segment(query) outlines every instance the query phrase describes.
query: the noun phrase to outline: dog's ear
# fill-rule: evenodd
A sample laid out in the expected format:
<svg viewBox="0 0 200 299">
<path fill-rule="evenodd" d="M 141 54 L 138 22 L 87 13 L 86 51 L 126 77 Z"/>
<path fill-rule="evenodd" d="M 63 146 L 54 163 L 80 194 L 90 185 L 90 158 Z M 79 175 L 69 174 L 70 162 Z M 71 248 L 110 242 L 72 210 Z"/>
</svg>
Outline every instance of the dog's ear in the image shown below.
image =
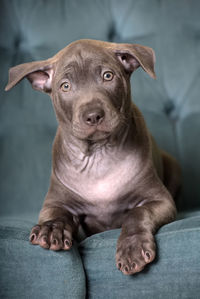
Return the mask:
<svg viewBox="0 0 200 299">
<path fill-rule="evenodd" d="M 54 71 L 53 68 L 53 64 L 50 58 L 48 60 L 32 62 L 28 63 L 21 64 L 11 68 L 9 71 L 9 81 L 5 89 L 7 91 L 11 89 L 13 87 L 19 82 L 23 79 L 26 78 L 29 80 L 32 85 L 33 88 L 37 90 L 49 93 L 51 92 L 52 79 Z"/>
<path fill-rule="evenodd" d="M 126 72 L 131 73 L 135 70 L 140 66 L 153 78 L 154 78 L 155 80 L 156 76 L 154 69 L 155 61 L 155 54 L 152 48 L 135 44 L 115 44 L 115 52 L 118 58 L 123 65 L 126 71 Z"/>
</svg>

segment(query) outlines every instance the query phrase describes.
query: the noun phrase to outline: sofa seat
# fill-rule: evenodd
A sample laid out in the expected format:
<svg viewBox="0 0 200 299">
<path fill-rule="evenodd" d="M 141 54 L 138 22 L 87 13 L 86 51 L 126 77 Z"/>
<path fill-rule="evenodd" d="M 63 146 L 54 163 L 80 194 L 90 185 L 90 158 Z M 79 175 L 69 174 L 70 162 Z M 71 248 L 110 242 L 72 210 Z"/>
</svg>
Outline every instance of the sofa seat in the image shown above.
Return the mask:
<svg viewBox="0 0 200 299">
<path fill-rule="evenodd" d="M 200 247 L 200 211 L 191 213 L 184 213 L 179 216 L 177 221 L 166 225 L 161 228 L 156 235 L 157 247 L 157 256 L 155 261 L 144 269 L 141 273 L 131 276 L 126 276 L 116 269 L 115 262 L 115 253 L 117 240 L 120 233 L 119 229 L 107 231 L 87 238 L 78 244 L 76 242 L 72 249 L 68 252 L 63 251 L 55 252 L 43 249 L 38 246 L 31 245 L 28 240 L 30 230 L 36 221 L 35 215 L 24 215 L 21 217 L 2 217 L 0 223 L 0 265 L 1 273 L 0 282 L 1 298 L 54 298 L 58 299 L 63 298 L 84 298 L 87 291 L 87 298 L 146 298 L 163 298 L 182 298 L 197 298 L 200 293 L 200 261 L 199 257 Z"/>
<path fill-rule="evenodd" d="M 83 241 L 80 245 L 80 250 L 84 263 L 84 267 L 87 274 L 87 279 L 88 283 L 87 290 L 89 298 L 107 298 L 111 299 L 122 298 L 133 298 L 158 299 L 199 298 L 200 290 L 200 261 L 199 257 L 200 247 L 200 212 L 181 214 L 180 217 L 181 219 L 162 227 L 156 235 L 157 247 L 157 256 L 155 261 L 150 265 L 145 268 L 142 272 L 132 276 L 126 276 L 116 269 L 115 264 L 115 251 L 117 240 L 121 230 L 114 230 L 95 235 Z"/>
<path fill-rule="evenodd" d="M 36 222 L 34 215 L 19 215 L 16 217 L 1 217 L 0 224 L 0 298 L 17 298 L 21 299 L 26 298 L 48 299 L 53 298 L 57 299 L 64 298 L 69 298 L 73 299 L 78 298 L 85 298 L 85 276 L 80 255 L 79 254 L 76 245 L 69 252 L 63 251 L 56 252 L 44 249 L 38 246 L 34 246 L 29 243 L 29 234 L 32 227 Z"/>
</svg>

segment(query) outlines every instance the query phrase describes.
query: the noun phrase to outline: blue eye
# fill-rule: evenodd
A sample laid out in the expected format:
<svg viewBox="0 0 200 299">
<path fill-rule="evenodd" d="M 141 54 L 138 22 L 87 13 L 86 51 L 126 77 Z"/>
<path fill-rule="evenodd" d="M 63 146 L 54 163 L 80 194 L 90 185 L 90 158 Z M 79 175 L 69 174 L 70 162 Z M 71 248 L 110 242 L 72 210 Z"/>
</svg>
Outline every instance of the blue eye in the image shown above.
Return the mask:
<svg viewBox="0 0 200 299">
<path fill-rule="evenodd" d="M 62 82 L 61 89 L 63 92 L 68 92 L 71 88 L 71 86 L 69 82 L 64 82 L 63 84 Z"/>
<path fill-rule="evenodd" d="M 112 72 L 110 71 L 106 71 L 108 72 L 104 72 L 103 77 L 104 81 L 111 81 L 112 80 L 114 76 Z"/>
</svg>

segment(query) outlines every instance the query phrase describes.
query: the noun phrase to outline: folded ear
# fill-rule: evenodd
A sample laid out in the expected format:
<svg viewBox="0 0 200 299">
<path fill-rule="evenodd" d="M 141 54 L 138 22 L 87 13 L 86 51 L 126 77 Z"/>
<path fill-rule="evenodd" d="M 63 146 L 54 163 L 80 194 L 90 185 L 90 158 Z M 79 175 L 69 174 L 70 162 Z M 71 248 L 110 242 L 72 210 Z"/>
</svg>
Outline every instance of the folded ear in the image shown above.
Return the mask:
<svg viewBox="0 0 200 299">
<path fill-rule="evenodd" d="M 7 91 L 9 90 L 19 82 L 26 77 L 30 82 L 31 83 L 33 88 L 37 90 L 49 93 L 51 92 L 52 79 L 54 70 L 53 69 L 53 64 L 50 58 L 48 60 L 32 62 L 28 63 L 21 64 L 11 68 L 9 71 L 9 81 L 5 89 Z"/>
<path fill-rule="evenodd" d="M 131 73 L 135 70 L 140 66 L 153 78 L 154 78 L 155 80 L 156 76 L 154 69 L 155 61 L 155 54 L 152 48 L 135 44 L 116 44 L 116 47 L 115 52 L 118 58 L 123 65 L 125 69 L 128 73 Z"/>
</svg>

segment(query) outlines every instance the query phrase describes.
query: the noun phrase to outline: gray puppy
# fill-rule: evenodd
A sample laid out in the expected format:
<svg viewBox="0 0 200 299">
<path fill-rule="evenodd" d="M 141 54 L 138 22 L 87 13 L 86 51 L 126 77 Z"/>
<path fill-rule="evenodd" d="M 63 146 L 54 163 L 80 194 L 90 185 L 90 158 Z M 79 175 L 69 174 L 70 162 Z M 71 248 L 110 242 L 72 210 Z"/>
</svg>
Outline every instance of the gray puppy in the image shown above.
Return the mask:
<svg viewBox="0 0 200 299">
<path fill-rule="evenodd" d="M 88 236 L 97 233 L 111 229 L 122 228 L 117 245 L 116 262 L 117 267 L 125 274 L 131 274 L 141 271 L 147 263 L 153 262 L 156 248 L 154 237 L 155 232 L 163 225 L 175 220 L 176 210 L 172 197 L 176 196 L 180 186 L 180 172 L 179 167 L 175 160 L 157 147 L 147 129 L 141 113 L 131 100 L 130 76 L 140 65 L 151 77 L 156 78 L 154 70 L 155 57 L 154 52 L 151 48 L 133 44 L 121 44 L 89 40 L 81 40 L 72 43 L 48 60 L 27 63 L 13 67 L 10 71 L 9 82 L 5 90 L 10 89 L 25 77 L 30 81 L 34 89 L 48 93 L 51 97 L 59 125 L 53 147 L 53 161 L 50 187 L 39 217 L 39 224 L 33 227 L 30 236 L 30 242 L 52 250 L 69 250 L 72 245 L 72 241 L 77 235 L 78 228 L 82 227 Z"/>
</svg>

